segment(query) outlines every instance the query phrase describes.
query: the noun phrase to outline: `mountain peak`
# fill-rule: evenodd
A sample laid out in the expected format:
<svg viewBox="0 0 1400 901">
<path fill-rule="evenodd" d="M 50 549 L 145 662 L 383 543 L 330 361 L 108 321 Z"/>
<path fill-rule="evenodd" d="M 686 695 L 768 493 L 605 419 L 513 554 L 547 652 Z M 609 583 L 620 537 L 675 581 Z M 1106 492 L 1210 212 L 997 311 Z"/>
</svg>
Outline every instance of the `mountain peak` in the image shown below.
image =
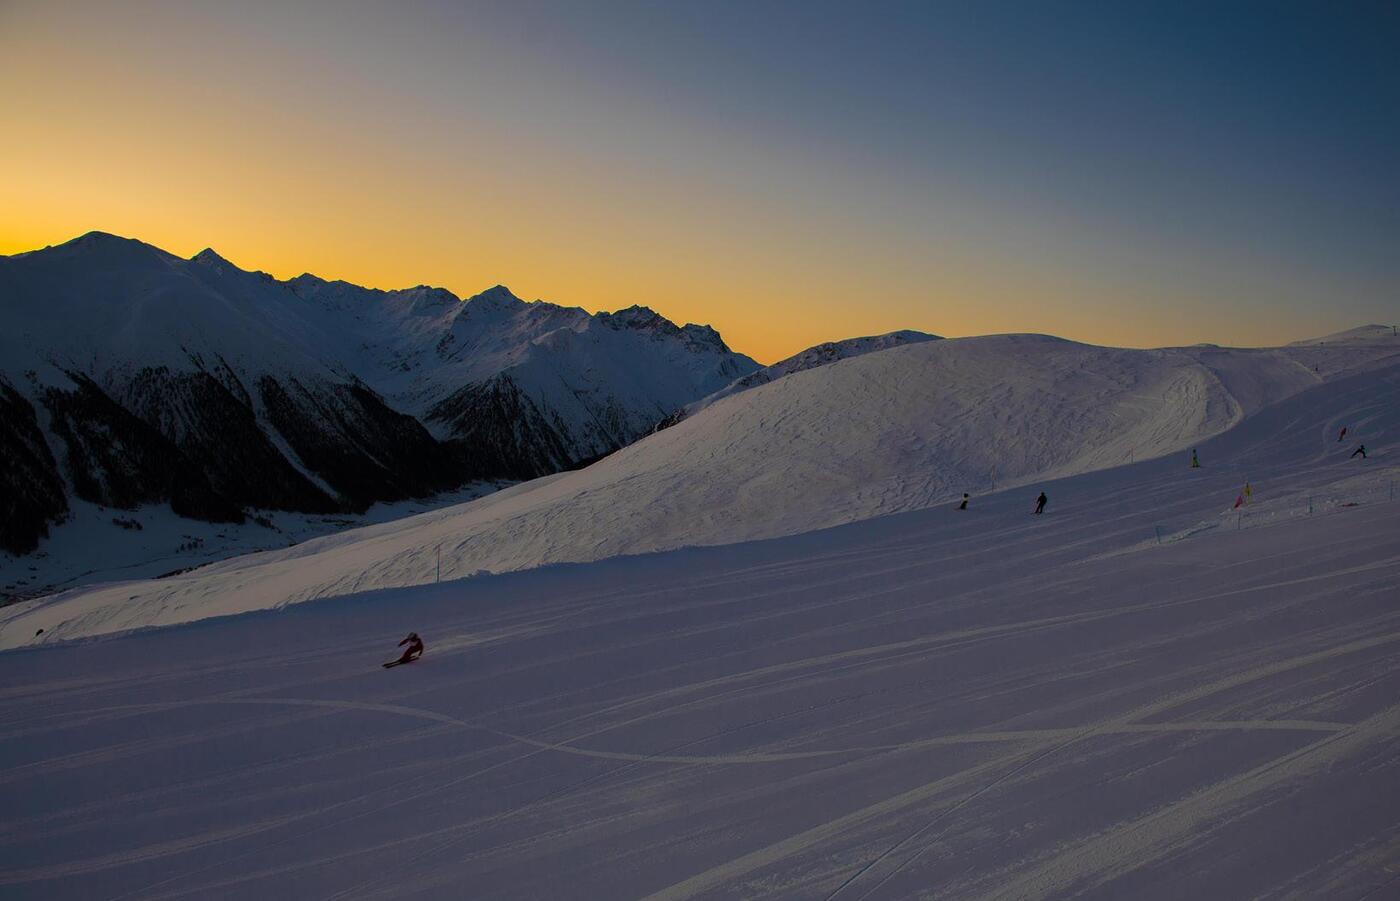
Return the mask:
<svg viewBox="0 0 1400 901">
<path fill-rule="evenodd" d="M 675 335 L 681 331 L 675 324 L 648 307 L 635 304 L 627 308 L 610 313 L 606 312 L 599 312 L 596 317 L 601 323 L 615 329 L 649 330 L 660 331 Z"/>
<path fill-rule="evenodd" d="M 504 285 L 498 284 L 466 299 L 465 303 L 476 305 L 480 307 L 501 308 L 511 305 L 524 303 L 521 299 L 516 296 Z"/>
<path fill-rule="evenodd" d="M 63 243 L 42 248 L 19 256 L 31 256 L 37 259 L 47 258 L 67 264 L 77 260 L 91 260 L 100 266 L 120 266 L 148 264 L 155 261 L 166 263 L 180 259 L 163 250 L 134 238 L 129 238 L 94 230 Z"/>
<path fill-rule="evenodd" d="M 232 266 L 234 265 L 224 258 L 211 248 L 206 248 L 191 257 L 191 262 L 202 265 L 211 266 Z"/>
</svg>

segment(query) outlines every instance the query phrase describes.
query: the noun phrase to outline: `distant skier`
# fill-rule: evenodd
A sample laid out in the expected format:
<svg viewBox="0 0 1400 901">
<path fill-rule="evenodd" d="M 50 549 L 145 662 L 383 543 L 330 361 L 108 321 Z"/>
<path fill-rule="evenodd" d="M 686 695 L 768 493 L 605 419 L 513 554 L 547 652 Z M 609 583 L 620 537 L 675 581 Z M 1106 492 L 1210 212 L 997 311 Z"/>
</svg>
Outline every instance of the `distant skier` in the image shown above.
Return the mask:
<svg viewBox="0 0 1400 901">
<path fill-rule="evenodd" d="M 1340 430 L 1337 442 L 1340 443 L 1343 441 L 1347 433 L 1347 429 L 1344 425 Z"/>
<path fill-rule="evenodd" d="M 959 510 L 964 510 L 968 509 L 969 494 L 963 493 L 961 502 L 957 508 Z"/>
<path fill-rule="evenodd" d="M 387 668 L 411 662 L 421 657 L 424 651 L 424 644 L 416 633 L 412 632 L 399 643 L 400 648 L 407 644 L 407 648 L 399 659 L 382 665 Z"/>
<path fill-rule="evenodd" d="M 1245 504 L 1245 498 L 1243 494 L 1237 495 L 1237 498 L 1232 509 L 1237 509 Z"/>
<path fill-rule="evenodd" d="M 1360 455 L 1363 459 L 1367 459 L 1367 455 L 1366 450 L 1364 444 L 1360 444 L 1350 457 L 1354 457 Z"/>
<path fill-rule="evenodd" d="M 1190 468 L 1200 468 L 1200 464 L 1198 459 L 1197 452 L 1194 448 L 1191 457 Z"/>
<path fill-rule="evenodd" d="M 1247 481 L 1243 489 L 1242 496 L 1245 504 L 1252 502 L 1252 487 Z"/>
<path fill-rule="evenodd" d="M 1036 502 L 1036 506 L 1033 512 L 1037 515 L 1042 514 L 1047 502 L 1047 495 L 1042 491 L 1039 495 Z"/>
</svg>

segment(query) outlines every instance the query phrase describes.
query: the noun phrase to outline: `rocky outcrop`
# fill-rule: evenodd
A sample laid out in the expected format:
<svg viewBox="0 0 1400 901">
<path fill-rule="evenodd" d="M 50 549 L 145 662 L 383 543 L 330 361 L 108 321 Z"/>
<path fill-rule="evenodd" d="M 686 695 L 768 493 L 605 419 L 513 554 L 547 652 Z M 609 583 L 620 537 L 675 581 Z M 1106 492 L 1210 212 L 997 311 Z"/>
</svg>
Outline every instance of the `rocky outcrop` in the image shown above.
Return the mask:
<svg viewBox="0 0 1400 901">
<path fill-rule="evenodd" d="M 215 491 L 200 464 L 187 457 L 171 440 L 117 403 L 90 379 L 80 373 L 68 372 L 74 387 L 70 390 L 53 387 L 43 388 L 42 399 L 50 417 L 50 429 L 63 446 L 63 465 L 67 479 L 77 497 L 104 506 L 131 509 L 143 503 L 168 503 L 178 515 L 216 522 L 241 522 L 244 516 L 238 506 Z"/>
<path fill-rule="evenodd" d="M 376 501 L 431 495 L 483 476 L 457 448 L 438 443 L 415 418 L 393 411 L 375 393 L 361 384 L 319 385 L 264 376 L 258 383 L 258 392 L 270 423 L 283 437 L 304 466 L 316 473 L 338 493 L 349 509 L 360 512 Z"/>
<path fill-rule="evenodd" d="M 0 379 L 0 459 L 5 462 L 0 468 L 0 548 L 13 554 L 24 554 L 36 549 L 40 540 L 48 536 L 49 523 L 65 515 L 68 508 L 63 482 L 53 456 L 40 428 L 33 406 L 4 379 Z"/>
<path fill-rule="evenodd" d="M 581 461 L 571 450 L 573 438 L 565 424 L 557 417 L 550 417 L 505 374 L 463 388 L 436 405 L 429 411 L 428 418 L 446 426 L 454 437 L 453 441 L 473 454 L 485 477 L 504 479 L 528 479 L 571 468 Z"/>
</svg>

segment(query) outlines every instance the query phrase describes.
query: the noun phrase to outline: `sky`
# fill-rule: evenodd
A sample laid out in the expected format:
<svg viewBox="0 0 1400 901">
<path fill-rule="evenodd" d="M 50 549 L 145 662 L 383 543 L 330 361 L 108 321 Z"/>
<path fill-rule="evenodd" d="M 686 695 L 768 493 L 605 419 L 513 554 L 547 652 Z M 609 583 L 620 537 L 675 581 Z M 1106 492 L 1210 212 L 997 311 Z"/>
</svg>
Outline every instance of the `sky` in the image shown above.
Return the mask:
<svg viewBox="0 0 1400 901">
<path fill-rule="evenodd" d="M 115 2 L 0 0 L 0 255 L 34 249 L 96 229 L 138 238 L 187 257 L 208 246 L 239 265 L 287 278 L 307 271 L 384 289 L 432 283 L 466 296 L 502 282 L 520 296 L 599 310 L 644 304 L 677 321 L 713 324 L 731 346 L 768 363 L 818 342 L 912 327 L 946 336 L 1033 331 L 1117 346 L 1279 343 L 1400 317 L 1400 11 L 1397 3 L 831 2 L 577 3 Z"/>
</svg>

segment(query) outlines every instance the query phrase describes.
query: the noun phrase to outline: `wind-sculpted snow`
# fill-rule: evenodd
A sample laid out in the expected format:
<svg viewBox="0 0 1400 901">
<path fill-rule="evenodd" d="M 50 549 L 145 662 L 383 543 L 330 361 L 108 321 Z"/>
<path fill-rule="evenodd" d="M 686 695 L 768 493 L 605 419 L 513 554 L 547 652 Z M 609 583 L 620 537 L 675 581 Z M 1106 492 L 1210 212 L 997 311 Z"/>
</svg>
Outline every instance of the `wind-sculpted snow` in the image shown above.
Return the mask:
<svg viewBox="0 0 1400 901">
<path fill-rule="evenodd" d="M 1319 485 L 1398 477 L 1400 367 L 1394 364 L 1319 384 L 1261 410 L 1198 448 L 1203 467 L 1190 470 L 1181 454 L 984 495 L 963 512 L 945 505 L 777 539 L 675 551 L 377 592 L 141 633 L 0 654 L 0 892 L 5 899 L 608 898 L 1133 898 L 1392 898 L 1400 869 L 1400 611 L 1400 498 L 1167 545 L 1145 541 L 1156 521 L 1217 520 L 1246 477 L 1261 508 Z M 1044 371 L 1034 397 L 1075 376 L 1068 362 L 1091 351 L 1036 339 L 1006 339 Z M 944 378 L 979 369 L 985 345 L 934 359 L 932 345 L 901 349 Z M 5 622 L 0 639 L 43 623 L 60 634 L 82 618 L 61 600 Z M 876 355 L 835 365 L 821 386 L 869 384 L 883 367 Z M 312 569 L 330 545 L 371 557 L 381 549 L 364 538 L 296 549 L 282 559 Z M 423 636 L 427 654 L 409 666 L 380 669 L 409 630 Z M 486 498 L 484 506 L 516 504 L 575 478 L 569 474 Z M 1343 423 L 1378 451 L 1364 464 L 1334 438 Z M 692 421 L 756 401 L 794 376 L 722 402 Z M 224 588 L 257 590 L 256 568 L 230 569 Z M 1051 497 L 1044 516 L 1027 515 L 1040 487 Z M 1154 377 L 1175 385 L 1184 374 L 1165 361 Z M 412 528 L 447 525 L 451 516 L 433 513 Z"/>
<path fill-rule="evenodd" d="M 717 545 L 801 533 L 941 503 L 969 491 L 976 509 L 990 492 L 1032 485 L 1024 507 L 1045 482 L 1170 455 L 1155 465 L 1184 468 L 1189 448 L 1198 447 L 1209 462 L 1215 445 L 1258 459 L 1257 479 L 1274 458 L 1287 459 L 1350 416 L 1354 435 L 1380 449 L 1396 438 L 1400 363 L 1395 346 L 1381 345 L 1354 361 L 1358 374 L 1326 381 L 1284 351 L 1122 350 L 1082 345 L 1043 336 L 1014 335 L 938 341 L 893 348 L 791 375 L 717 402 L 697 415 L 580 470 L 522 484 L 468 504 L 216 564 L 169 579 L 80 589 L 7 612 L 0 646 L 28 642 L 39 627 L 48 641 L 275 607 L 309 599 L 417 584 L 444 579 L 700 545 Z"/>
</svg>

